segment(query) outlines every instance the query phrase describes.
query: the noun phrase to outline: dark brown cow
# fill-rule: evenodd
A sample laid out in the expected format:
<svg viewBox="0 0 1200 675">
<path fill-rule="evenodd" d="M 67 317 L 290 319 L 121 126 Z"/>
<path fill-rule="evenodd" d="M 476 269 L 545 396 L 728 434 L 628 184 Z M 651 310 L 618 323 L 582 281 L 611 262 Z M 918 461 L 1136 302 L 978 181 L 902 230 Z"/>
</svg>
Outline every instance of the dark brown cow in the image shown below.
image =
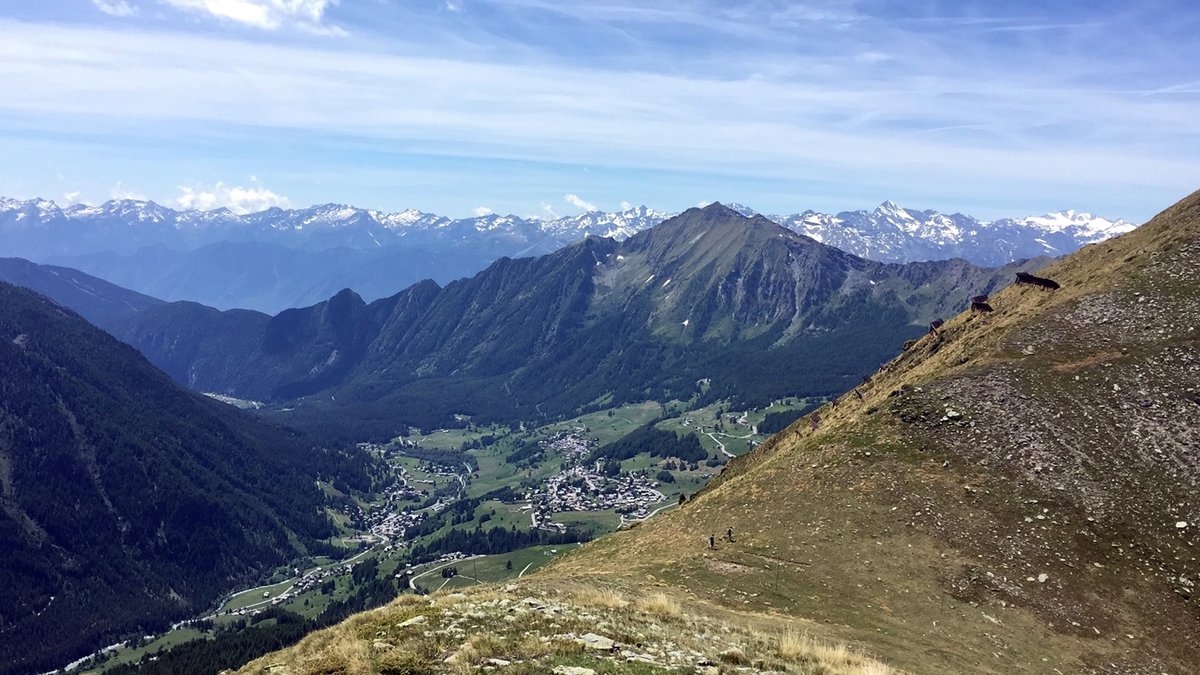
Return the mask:
<svg viewBox="0 0 1200 675">
<path fill-rule="evenodd" d="M 972 302 L 971 307 L 971 312 L 985 313 L 989 313 L 994 311 L 991 305 L 986 302 Z"/>
<path fill-rule="evenodd" d="M 987 303 L 989 299 L 989 296 L 985 294 L 979 295 L 971 297 L 971 303 Z"/>
<path fill-rule="evenodd" d="M 1056 290 L 1062 287 L 1058 283 L 1051 279 L 1040 277 L 1024 272 L 1016 272 L 1016 283 L 1022 285 L 1032 285 L 1051 290 Z"/>
<path fill-rule="evenodd" d="M 811 429 L 815 431 L 818 427 L 820 421 L 820 417 L 817 413 L 813 413 L 810 418 Z"/>
<path fill-rule="evenodd" d="M 929 333 L 936 335 L 938 330 L 944 325 L 944 321 L 940 319 L 936 319 L 930 323 L 930 328 Z"/>
</svg>

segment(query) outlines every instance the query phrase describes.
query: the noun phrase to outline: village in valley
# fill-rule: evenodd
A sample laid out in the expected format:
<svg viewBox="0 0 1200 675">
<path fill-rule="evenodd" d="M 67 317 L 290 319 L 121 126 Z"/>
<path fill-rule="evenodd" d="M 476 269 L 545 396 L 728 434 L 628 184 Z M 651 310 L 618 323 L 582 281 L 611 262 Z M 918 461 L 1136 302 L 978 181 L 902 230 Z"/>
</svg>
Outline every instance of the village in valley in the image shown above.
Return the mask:
<svg viewBox="0 0 1200 675">
<path fill-rule="evenodd" d="M 341 555 L 314 555 L 277 569 L 263 584 L 225 597 L 219 606 L 194 619 L 175 624 L 168 632 L 110 646 L 101 655 L 79 660 L 72 671 L 98 673 L 112 665 L 153 657 L 158 649 L 267 620 L 280 610 L 308 618 L 356 595 L 364 582 L 384 580 L 396 592 L 429 592 L 518 577 L 571 550 L 579 542 L 648 518 L 689 498 L 724 467 L 726 462 L 766 439 L 758 428 L 769 414 L 796 415 L 810 402 L 788 398 L 762 410 L 732 411 L 722 403 L 694 409 L 685 404 L 640 403 L 594 412 L 538 428 L 471 425 L 465 417 L 461 428 L 412 431 L 387 443 L 361 443 L 358 450 L 384 460 L 390 473 L 373 494 L 351 494 L 331 484 L 320 484 L 327 496 L 327 510 L 339 533 L 329 542 Z M 647 446 L 620 458 L 605 456 L 604 447 L 649 426 L 680 438 L 693 436 L 699 456 L 686 460 Z M 497 539 L 513 542 L 500 553 L 475 550 L 490 532 L 493 550 Z M 462 540 L 461 549 L 450 544 Z"/>
</svg>

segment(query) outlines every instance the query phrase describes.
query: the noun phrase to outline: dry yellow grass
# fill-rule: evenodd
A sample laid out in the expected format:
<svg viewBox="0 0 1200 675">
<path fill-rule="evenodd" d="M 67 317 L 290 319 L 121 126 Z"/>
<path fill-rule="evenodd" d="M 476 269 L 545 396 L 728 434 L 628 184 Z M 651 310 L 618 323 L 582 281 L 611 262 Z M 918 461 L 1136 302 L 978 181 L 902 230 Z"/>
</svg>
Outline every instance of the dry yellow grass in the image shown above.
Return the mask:
<svg viewBox="0 0 1200 675">
<path fill-rule="evenodd" d="M 855 651 L 845 644 L 815 638 L 807 632 L 789 628 L 779 637 L 777 654 L 783 659 L 797 661 L 809 661 L 819 663 L 832 673 L 848 675 L 887 675 L 897 672 L 887 664 Z"/>
<path fill-rule="evenodd" d="M 642 599 L 637 602 L 637 608 L 650 614 L 662 617 L 678 617 L 682 615 L 682 608 L 679 602 L 667 594 L 659 592 L 650 595 Z"/>
<path fill-rule="evenodd" d="M 629 606 L 629 601 L 618 591 L 612 587 L 590 586 L 571 591 L 572 597 L 578 602 L 584 605 L 589 606 L 620 609 Z"/>
</svg>

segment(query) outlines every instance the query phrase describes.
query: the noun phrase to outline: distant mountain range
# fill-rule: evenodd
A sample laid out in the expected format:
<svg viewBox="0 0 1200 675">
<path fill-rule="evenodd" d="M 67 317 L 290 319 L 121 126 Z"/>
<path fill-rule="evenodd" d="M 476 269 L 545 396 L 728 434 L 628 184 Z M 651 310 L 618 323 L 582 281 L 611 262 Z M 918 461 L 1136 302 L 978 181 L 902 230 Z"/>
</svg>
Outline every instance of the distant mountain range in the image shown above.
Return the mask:
<svg viewBox="0 0 1200 675">
<path fill-rule="evenodd" d="M 332 431 L 339 426 L 361 436 L 390 437 L 404 424 L 423 426 L 453 424 L 454 413 L 507 422 L 530 421 L 628 401 L 688 399 L 697 393 L 697 381 L 709 380 L 704 397 L 759 402 L 785 395 L 821 395 L 842 392 L 894 354 L 904 340 L 925 332 L 929 320 L 959 312 L 972 294 L 989 292 L 1010 282 L 1013 271 L 1040 264 L 985 269 L 961 260 L 892 264 L 865 260 L 786 229 L 762 216 L 746 217 L 719 204 L 688 211 L 621 241 L 593 236 L 545 256 L 499 260 L 477 275 L 442 286 L 428 280 L 370 304 L 348 289 L 310 307 L 270 315 L 246 310 L 221 311 L 188 301 L 146 306 L 82 276 L 64 281 L 65 272 L 51 268 L 37 282 L 19 260 L 0 263 L 0 279 L 17 274 L 45 292 L 65 291 L 63 300 L 88 317 L 99 304 L 101 325 L 143 352 L 155 365 L 194 389 L 271 403 L 289 424 Z M 107 312 L 121 304 L 130 309 L 122 319 Z M 78 292 L 80 287 L 96 289 L 96 298 Z"/>
<path fill-rule="evenodd" d="M 136 291 L 167 300 L 193 300 L 224 309 L 239 307 L 271 312 L 317 302 L 347 287 L 369 300 L 386 297 L 425 278 L 442 284 L 476 273 L 495 260 L 547 254 L 591 235 L 622 241 L 675 215 L 643 207 L 610 213 L 596 211 L 550 220 L 493 214 L 457 220 L 413 210 L 391 213 L 336 204 L 236 215 L 228 210 L 178 211 L 150 202 L 117 199 L 97 206 L 79 205 L 62 208 L 48 200 L 20 201 L 0 197 L 0 254 L 77 268 Z M 811 211 L 767 218 L 793 231 L 864 258 L 888 263 L 962 258 L 979 265 L 994 266 L 1037 256 L 1058 256 L 1133 229 L 1133 224 L 1069 210 L 1043 216 L 982 221 L 970 216 L 909 209 L 887 202 L 873 210 L 823 214 Z M 728 205 L 743 216 L 756 213 L 746 206 Z"/>
</svg>

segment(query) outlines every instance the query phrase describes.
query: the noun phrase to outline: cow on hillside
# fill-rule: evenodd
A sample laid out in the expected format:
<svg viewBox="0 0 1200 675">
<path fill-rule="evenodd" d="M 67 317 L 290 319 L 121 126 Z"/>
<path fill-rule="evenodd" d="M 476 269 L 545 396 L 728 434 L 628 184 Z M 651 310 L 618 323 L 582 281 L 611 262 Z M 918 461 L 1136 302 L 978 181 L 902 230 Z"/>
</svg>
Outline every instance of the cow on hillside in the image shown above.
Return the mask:
<svg viewBox="0 0 1200 675">
<path fill-rule="evenodd" d="M 992 306 L 986 302 L 980 302 L 972 301 L 970 308 L 972 312 L 981 313 L 989 313 L 994 311 Z"/>
<path fill-rule="evenodd" d="M 1016 272 L 1016 283 L 1020 285 L 1032 285 L 1051 290 L 1058 290 L 1061 286 L 1057 282 L 1051 279 L 1036 276 L 1026 272 Z"/>
</svg>

